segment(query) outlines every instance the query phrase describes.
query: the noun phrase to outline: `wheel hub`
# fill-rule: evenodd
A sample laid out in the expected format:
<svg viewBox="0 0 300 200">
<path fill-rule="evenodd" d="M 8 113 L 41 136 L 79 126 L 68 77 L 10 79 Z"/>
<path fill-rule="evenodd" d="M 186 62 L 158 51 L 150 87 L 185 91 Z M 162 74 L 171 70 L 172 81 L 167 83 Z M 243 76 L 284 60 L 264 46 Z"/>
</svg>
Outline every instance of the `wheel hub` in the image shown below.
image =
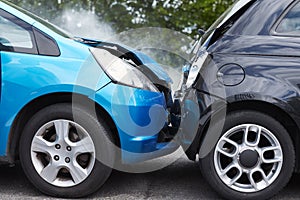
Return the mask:
<svg viewBox="0 0 300 200">
<path fill-rule="evenodd" d="M 259 155 L 255 150 L 247 149 L 240 153 L 239 158 L 239 162 L 241 166 L 245 168 L 250 168 L 248 169 L 255 167 L 257 164 L 259 160 Z"/>
<path fill-rule="evenodd" d="M 73 155 L 71 151 L 72 149 L 67 143 L 63 142 L 59 144 L 54 145 L 53 152 L 55 152 L 54 160 L 58 162 L 59 160 L 60 165 L 63 166 L 67 167 L 68 163 L 72 162 L 71 161 L 71 158 Z"/>
</svg>

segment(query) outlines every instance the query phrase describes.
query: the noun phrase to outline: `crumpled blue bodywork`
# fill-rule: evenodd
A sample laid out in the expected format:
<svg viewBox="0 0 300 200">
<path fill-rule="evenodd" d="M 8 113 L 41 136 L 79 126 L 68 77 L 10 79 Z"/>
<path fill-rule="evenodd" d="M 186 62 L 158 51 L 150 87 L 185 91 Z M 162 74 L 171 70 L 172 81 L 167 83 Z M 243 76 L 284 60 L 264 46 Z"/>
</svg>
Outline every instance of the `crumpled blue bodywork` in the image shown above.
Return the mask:
<svg viewBox="0 0 300 200">
<path fill-rule="evenodd" d="M 91 47 L 70 38 L 67 38 L 51 30 L 27 15 L 0 1 L 0 8 L 5 11 L 19 18 L 39 30 L 53 38 L 56 42 L 60 51 L 60 56 L 47 56 L 1 51 L 1 79 L 0 123 L 0 156 L 7 156 L 8 152 L 9 138 L 13 125 L 16 121 L 16 118 L 22 109 L 31 102 L 45 95 L 57 93 L 70 93 L 83 95 L 89 98 L 105 110 L 112 118 L 117 128 L 122 150 L 126 152 L 140 153 L 153 152 L 163 147 L 163 145 L 157 144 L 157 137 L 159 132 L 165 124 L 167 120 L 166 104 L 164 94 L 160 92 L 153 92 L 113 83 L 95 60 L 90 51 Z M 155 62 L 151 60 L 152 65 L 151 68 L 158 74 L 160 78 L 165 78 L 167 83 L 171 81 L 167 74 L 163 72 L 161 68 L 155 69 Z M 139 57 L 147 63 L 150 59 L 146 55 L 139 53 Z M 124 162 L 130 158 L 123 155 Z"/>
</svg>

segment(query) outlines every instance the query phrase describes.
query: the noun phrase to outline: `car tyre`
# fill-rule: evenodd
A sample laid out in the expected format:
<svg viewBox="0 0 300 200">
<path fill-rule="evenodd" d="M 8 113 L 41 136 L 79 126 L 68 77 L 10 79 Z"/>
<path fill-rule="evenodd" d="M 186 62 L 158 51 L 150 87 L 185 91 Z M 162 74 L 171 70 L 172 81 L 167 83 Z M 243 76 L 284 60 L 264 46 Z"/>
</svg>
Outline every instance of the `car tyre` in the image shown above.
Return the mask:
<svg viewBox="0 0 300 200">
<path fill-rule="evenodd" d="M 227 199 L 245 199 L 249 200 L 260 199 L 267 199 L 279 192 L 289 181 L 294 169 L 295 157 L 295 153 L 292 141 L 286 129 L 275 119 L 265 114 L 254 111 L 237 111 L 229 113 L 226 117 L 222 133 L 212 151 L 204 158 L 200 160 L 200 166 L 203 175 L 210 184 L 219 194 Z M 215 123 L 222 123 L 221 120 Z"/>
<path fill-rule="evenodd" d="M 20 139 L 19 154 L 22 167 L 27 177 L 34 186 L 47 195 L 70 198 L 76 198 L 88 195 L 98 190 L 110 176 L 114 160 L 113 140 L 110 131 L 105 122 L 83 106 L 64 103 L 51 105 L 39 111 L 30 119 L 25 127 Z"/>
</svg>

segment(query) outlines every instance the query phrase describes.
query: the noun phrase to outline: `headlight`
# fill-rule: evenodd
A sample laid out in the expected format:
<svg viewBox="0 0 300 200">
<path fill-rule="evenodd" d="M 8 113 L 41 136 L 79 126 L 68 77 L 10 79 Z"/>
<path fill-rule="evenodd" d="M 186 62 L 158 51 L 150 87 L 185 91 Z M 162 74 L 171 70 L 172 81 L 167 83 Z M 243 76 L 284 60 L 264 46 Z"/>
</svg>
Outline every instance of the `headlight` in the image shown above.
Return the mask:
<svg viewBox="0 0 300 200">
<path fill-rule="evenodd" d="M 150 80 L 141 72 L 129 63 L 112 54 L 106 50 L 98 48 L 91 48 L 91 52 L 99 64 L 110 78 L 117 83 L 133 87 L 151 91 L 156 92 L 158 92 L 158 90 Z"/>
</svg>

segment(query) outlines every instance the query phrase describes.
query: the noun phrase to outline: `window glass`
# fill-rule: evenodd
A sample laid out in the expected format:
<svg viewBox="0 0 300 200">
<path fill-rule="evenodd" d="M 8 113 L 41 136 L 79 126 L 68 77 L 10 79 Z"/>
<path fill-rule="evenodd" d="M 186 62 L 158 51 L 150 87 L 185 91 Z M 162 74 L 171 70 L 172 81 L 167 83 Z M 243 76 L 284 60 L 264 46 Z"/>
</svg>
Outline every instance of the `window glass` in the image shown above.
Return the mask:
<svg viewBox="0 0 300 200">
<path fill-rule="evenodd" d="M 21 48 L 33 48 L 33 44 L 31 39 L 30 32 L 27 30 L 16 24 L 1 16 L 0 17 L 0 43 L 5 46 L 7 47 L 11 47 L 16 48 L 14 47 Z"/>
<path fill-rule="evenodd" d="M 9 2 L 4 2 L 7 4 L 23 13 L 40 23 L 42 24 L 53 31 L 62 36 L 68 38 L 73 38 L 73 36 L 69 33 L 64 30 L 63 30 L 55 25 L 54 25 L 43 19 L 26 10 L 19 7 L 14 4 Z"/>
<path fill-rule="evenodd" d="M 297 3 L 286 15 L 283 19 L 278 26 L 276 30 L 277 33 L 296 34 L 300 34 L 300 3 Z"/>
</svg>

